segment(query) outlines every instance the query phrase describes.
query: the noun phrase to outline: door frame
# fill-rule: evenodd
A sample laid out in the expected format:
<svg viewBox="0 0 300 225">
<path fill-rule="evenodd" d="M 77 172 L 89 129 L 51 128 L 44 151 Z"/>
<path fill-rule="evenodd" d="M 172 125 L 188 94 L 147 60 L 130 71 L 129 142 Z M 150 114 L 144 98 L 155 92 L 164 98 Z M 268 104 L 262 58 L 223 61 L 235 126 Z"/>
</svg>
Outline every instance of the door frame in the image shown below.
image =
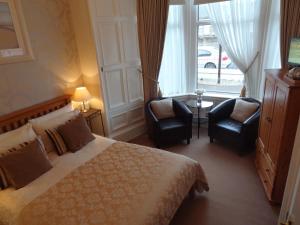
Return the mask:
<svg viewBox="0 0 300 225">
<path fill-rule="evenodd" d="M 284 196 L 281 208 L 278 224 L 283 223 L 290 221 L 293 222 L 294 218 L 293 212 L 293 208 L 296 200 L 296 195 L 299 187 L 300 181 L 300 119 L 299 119 L 297 132 L 296 134 L 293 151 L 292 155 L 291 160 L 288 176 L 284 193 Z"/>
</svg>

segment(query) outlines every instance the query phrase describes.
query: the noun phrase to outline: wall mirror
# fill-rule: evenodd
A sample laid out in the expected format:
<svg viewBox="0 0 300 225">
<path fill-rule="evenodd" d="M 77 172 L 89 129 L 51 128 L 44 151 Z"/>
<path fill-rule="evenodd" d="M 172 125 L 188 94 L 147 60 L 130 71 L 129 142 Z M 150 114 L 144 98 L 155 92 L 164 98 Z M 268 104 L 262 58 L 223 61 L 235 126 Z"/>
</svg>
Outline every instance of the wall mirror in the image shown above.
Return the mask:
<svg viewBox="0 0 300 225">
<path fill-rule="evenodd" d="M 30 44 L 26 28 L 25 21 L 21 9 L 20 3 L 16 0 L 0 0 L 0 64 L 19 62 L 23 61 L 32 60 L 33 58 L 32 50 Z"/>
</svg>

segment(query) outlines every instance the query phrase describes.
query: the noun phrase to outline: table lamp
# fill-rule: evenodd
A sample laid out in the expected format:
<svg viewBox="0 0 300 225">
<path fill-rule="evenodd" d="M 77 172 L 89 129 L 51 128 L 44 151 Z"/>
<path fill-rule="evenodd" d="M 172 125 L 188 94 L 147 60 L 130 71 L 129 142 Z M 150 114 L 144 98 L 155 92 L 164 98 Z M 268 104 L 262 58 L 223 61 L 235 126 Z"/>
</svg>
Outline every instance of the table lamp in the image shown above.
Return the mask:
<svg viewBox="0 0 300 225">
<path fill-rule="evenodd" d="M 77 87 L 73 96 L 73 100 L 78 102 L 82 102 L 82 110 L 83 112 L 87 112 L 88 111 L 88 107 L 86 106 L 87 102 L 87 101 L 91 99 L 91 96 L 89 92 L 86 87 L 82 86 L 81 87 Z"/>
</svg>

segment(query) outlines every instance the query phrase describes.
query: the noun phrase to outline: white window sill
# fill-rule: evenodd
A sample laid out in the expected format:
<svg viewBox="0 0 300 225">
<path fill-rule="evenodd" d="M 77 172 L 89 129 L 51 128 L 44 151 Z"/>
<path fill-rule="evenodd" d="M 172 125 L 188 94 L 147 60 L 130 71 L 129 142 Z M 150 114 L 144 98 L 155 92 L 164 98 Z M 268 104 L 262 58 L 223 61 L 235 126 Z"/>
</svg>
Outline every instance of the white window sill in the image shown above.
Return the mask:
<svg viewBox="0 0 300 225">
<path fill-rule="evenodd" d="M 239 97 L 239 94 L 232 93 L 214 92 L 208 92 L 204 93 L 203 97 L 212 98 L 224 99 L 237 98 Z M 197 96 L 196 95 L 195 93 L 187 93 L 183 94 L 179 94 L 167 96 L 163 96 L 163 97 L 170 98 L 175 98 L 181 100 L 181 99 L 184 100 Z"/>
</svg>

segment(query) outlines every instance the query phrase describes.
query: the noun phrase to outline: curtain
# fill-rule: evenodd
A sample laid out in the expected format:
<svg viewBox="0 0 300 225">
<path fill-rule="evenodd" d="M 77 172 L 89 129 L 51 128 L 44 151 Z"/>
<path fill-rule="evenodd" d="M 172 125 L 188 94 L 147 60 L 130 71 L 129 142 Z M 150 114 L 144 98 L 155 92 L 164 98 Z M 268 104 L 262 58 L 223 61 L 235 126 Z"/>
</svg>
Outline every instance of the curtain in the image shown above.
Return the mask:
<svg viewBox="0 0 300 225">
<path fill-rule="evenodd" d="M 138 30 L 140 53 L 142 68 L 143 80 L 144 96 L 144 100 L 147 101 L 158 96 L 158 77 L 161 64 L 162 56 L 163 52 L 165 35 L 167 23 L 168 13 L 168 4 L 169 0 L 137 0 L 137 14 Z"/>
<path fill-rule="evenodd" d="M 290 42 L 291 38 L 300 36 L 300 1 L 298 0 L 281 0 L 281 59 L 282 67 L 284 68 L 288 68 L 288 55 Z"/>
<path fill-rule="evenodd" d="M 260 52 L 263 36 L 263 32 L 265 20 L 265 10 L 269 0 L 232 0 L 232 1 L 208 4 L 207 5 L 208 14 L 212 22 L 213 27 L 220 44 L 237 67 L 244 73 L 247 95 L 256 98 L 258 98 L 260 90 L 261 78 L 258 72 L 258 64 L 260 60 Z"/>
<path fill-rule="evenodd" d="M 279 69 L 281 68 L 280 45 L 280 0 L 272 0 L 271 3 L 268 21 L 266 24 L 266 32 L 265 39 L 263 47 L 261 69 L 260 68 L 260 73 L 262 77 L 262 81 L 260 87 L 260 89 L 259 98 L 262 99 L 264 90 L 265 70 L 266 69 Z"/>
<path fill-rule="evenodd" d="M 168 21 L 166 34 L 165 43 L 162 61 L 159 77 L 159 85 L 162 92 L 163 96 L 169 96 L 173 95 L 186 93 L 187 85 L 187 81 L 185 49 L 184 15 L 184 6 L 170 6 L 169 11 Z"/>
</svg>

